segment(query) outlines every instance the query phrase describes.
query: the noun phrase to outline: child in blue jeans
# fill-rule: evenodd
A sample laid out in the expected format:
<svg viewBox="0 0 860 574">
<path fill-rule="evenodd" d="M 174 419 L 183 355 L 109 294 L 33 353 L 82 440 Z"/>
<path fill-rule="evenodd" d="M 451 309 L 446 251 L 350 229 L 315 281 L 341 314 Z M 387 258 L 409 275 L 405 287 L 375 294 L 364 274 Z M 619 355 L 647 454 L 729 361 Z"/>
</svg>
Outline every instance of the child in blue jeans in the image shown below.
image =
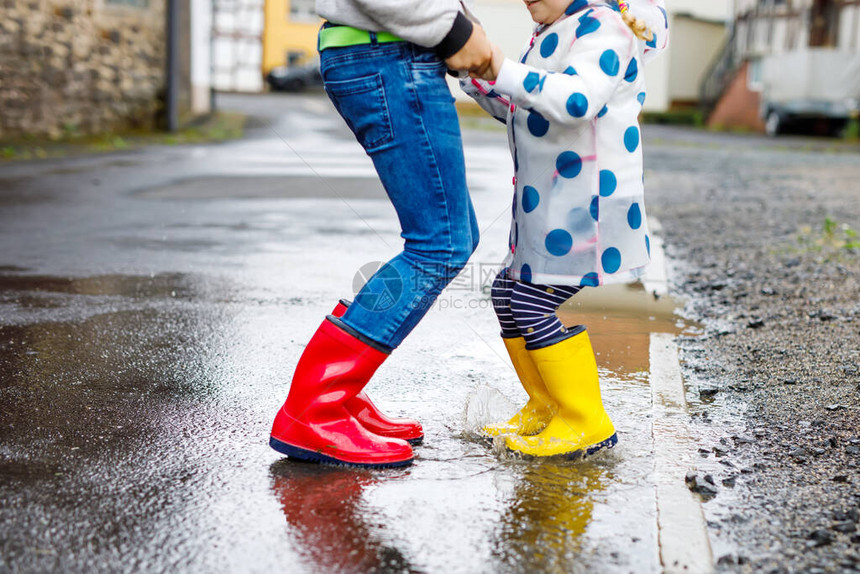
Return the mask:
<svg viewBox="0 0 860 574">
<path fill-rule="evenodd" d="M 626 3 L 585 0 L 526 0 L 526 5 L 537 26 L 519 62 L 507 60 L 496 46 L 491 66 L 482 78 L 462 81 L 463 89 L 494 117 L 506 123 L 515 172 L 513 218 L 505 267 L 493 284 L 492 295 L 504 342 L 516 371 L 529 396 L 527 404 L 507 422 L 483 427 L 486 435 L 506 435 L 506 448 L 529 456 L 584 456 L 617 443 L 614 427 L 602 404 L 595 357 L 584 325 L 566 329 L 555 314 L 560 305 L 583 287 L 625 282 L 641 277 L 650 262 L 650 244 L 643 200 L 643 163 L 638 118 L 646 95 L 642 63 L 666 47 L 669 31 L 661 0 L 640 0 L 632 11 Z"/>
</svg>

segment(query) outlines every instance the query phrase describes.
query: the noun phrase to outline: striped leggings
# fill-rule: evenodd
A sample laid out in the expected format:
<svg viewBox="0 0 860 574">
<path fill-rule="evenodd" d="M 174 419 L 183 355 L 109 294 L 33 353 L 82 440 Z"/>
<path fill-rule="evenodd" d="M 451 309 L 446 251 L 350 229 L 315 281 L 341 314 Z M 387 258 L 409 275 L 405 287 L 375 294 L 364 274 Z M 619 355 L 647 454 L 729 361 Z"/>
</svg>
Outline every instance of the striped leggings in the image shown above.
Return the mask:
<svg viewBox="0 0 860 574">
<path fill-rule="evenodd" d="M 566 329 L 555 314 L 561 304 L 580 291 L 580 287 L 573 286 L 541 285 L 512 280 L 507 275 L 507 269 L 503 269 L 497 276 L 493 284 L 491 292 L 494 310 L 500 323 L 503 337 L 508 338 L 521 336 L 525 339 L 527 348 L 534 349 L 551 345 L 570 336 L 573 331 Z"/>
</svg>

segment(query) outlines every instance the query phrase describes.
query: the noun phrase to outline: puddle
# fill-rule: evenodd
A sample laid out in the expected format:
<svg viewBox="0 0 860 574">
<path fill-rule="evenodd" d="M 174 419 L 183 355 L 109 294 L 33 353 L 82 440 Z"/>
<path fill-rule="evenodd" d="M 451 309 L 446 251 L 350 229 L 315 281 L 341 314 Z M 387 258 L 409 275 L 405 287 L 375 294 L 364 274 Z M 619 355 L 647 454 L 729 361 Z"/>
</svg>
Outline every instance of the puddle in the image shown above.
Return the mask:
<svg viewBox="0 0 860 574">
<path fill-rule="evenodd" d="M 282 460 L 265 445 L 273 409 L 283 400 L 291 370 L 309 335 L 289 328 L 300 324 L 309 332 L 320 319 L 319 310 L 300 298 L 287 300 L 276 290 L 251 291 L 213 277 L 167 273 L 151 276 L 104 275 L 87 277 L 0 275 L 1 298 L 19 314 L 41 301 L 48 319 L 0 327 L 0 393 L 4 421 L 0 474 L 11 480 L 0 494 L 42 501 L 35 519 L 65 524 L 81 513 L 96 524 L 112 522 L 117 529 L 96 535 L 97 545 L 79 556 L 69 551 L 91 543 L 73 532 L 53 540 L 51 569 L 118 566 L 108 548 L 133 556 L 129 564 L 158 569 L 176 564 L 202 569 L 274 568 L 287 562 L 295 572 L 340 571 L 432 572 L 531 572 L 658 571 L 647 337 L 653 331 L 679 333 L 688 327 L 672 313 L 678 303 L 646 293 L 641 287 L 618 286 L 584 291 L 560 311 L 565 322 L 587 324 L 597 352 L 604 402 L 618 430 L 619 446 L 579 462 L 513 459 L 474 432 L 486 422 L 507 419 L 521 404 L 524 394 L 506 361 L 490 309 L 436 310 L 422 323 L 423 335 L 385 364 L 367 390 L 387 413 L 418 416 L 428 433 L 411 468 L 379 472 L 305 465 Z M 26 537 L 15 534 L 5 548 L 18 564 L 47 566 L 45 554 L 21 559 Z M 88 492 L 121 490 L 130 480 L 144 488 L 82 506 L 77 501 Z M 64 320 L 65 307 L 49 308 L 63 299 L 77 314 Z M 147 505 L 147 512 L 129 515 L 137 500 Z M 26 525 L 30 519 L 15 515 L 9 524 Z M 475 337 L 464 335 L 464 321 L 475 330 Z M 454 353 L 449 347 L 452 339 L 463 342 Z M 69 495 L 52 499 L 58 489 Z"/>
<path fill-rule="evenodd" d="M 464 348 L 449 361 L 448 341 L 463 329 L 457 316 L 439 313 L 429 318 L 425 352 L 411 351 L 385 366 L 369 389 L 381 407 L 393 414 L 412 414 L 424 421 L 427 438 L 411 468 L 379 472 L 305 465 L 282 460 L 265 446 L 272 411 L 284 397 L 287 376 L 306 339 L 284 329 L 286 313 L 292 313 L 290 324 L 311 324 L 317 317 L 314 307 L 300 303 L 285 308 L 279 298 L 221 307 L 190 277 L 163 276 L 144 292 L 155 297 L 180 283 L 188 286 L 184 305 L 104 313 L 84 320 L 0 328 L 0 369 L 4 419 L 12 425 L 0 433 L 7 448 L 0 459 L 0 474 L 13 479 L 0 494 L 42 501 L 34 519 L 63 524 L 84 515 L 95 524 L 115 524 L 117 528 L 92 536 L 70 532 L 51 541 L 53 570 L 117 565 L 109 548 L 131 558 L 129 564 L 154 569 L 178 564 L 203 570 L 265 568 L 291 563 L 291 571 L 480 572 L 531 572 L 656 571 L 656 524 L 653 498 L 648 377 L 628 359 L 601 364 L 604 399 L 620 433 L 618 447 L 577 463 L 513 460 L 464 432 L 466 425 L 508 417 L 518 405 L 517 384 L 487 347 Z M 139 278 L 6 278 L 5 290 L 49 290 L 55 293 L 115 294 L 140 293 Z M 44 555 L 22 557 L 25 537 L 15 533 L 5 547 L 18 564 L 47 565 Z M 587 319 L 595 334 L 609 315 L 624 311 L 605 307 Z M 82 506 L 78 500 L 93 491 L 118 493 Z M 472 412 L 473 423 L 467 423 L 469 396 L 485 403 Z M 30 520 L 15 514 L 11 519 L 25 533 Z M 130 514 L 137 500 L 148 508 Z M 27 422 L 34 413 L 41 419 L 37 426 Z M 492 317 L 480 315 L 493 332 Z M 122 490 L 130 482 L 141 488 Z"/>
<path fill-rule="evenodd" d="M 626 285 L 613 285 L 584 289 L 561 307 L 558 313 L 563 323 L 568 326 L 582 324 L 586 326 L 596 354 L 598 365 L 617 373 L 634 373 L 648 370 L 650 333 L 669 333 L 677 335 L 696 330 L 697 326 L 679 317 L 675 312 L 683 306 L 679 301 L 668 296 L 656 296 L 646 291 L 640 282 Z"/>
<path fill-rule="evenodd" d="M 147 276 L 114 274 L 82 277 L 65 277 L 37 275 L 3 274 L 0 269 L 0 325 L 37 324 L 44 321 L 59 322 L 84 319 L 98 314 L 126 312 L 204 300 L 220 303 L 234 301 L 238 292 L 236 284 L 224 279 L 208 277 L 204 280 L 192 274 L 174 273 L 164 273 Z"/>
<path fill-rule="evenodd" d="M 115 295 L 139 297 L 174 297 L 179 294 L 188 296 L 189 282 L 184 280 L 182 274 L 159 274 L 151 276 L 106 275 L 83 277 L 63 277 L 32 275 L 0 275 L 0 291 L 68 294 L 98 296 Z"/>
</svg>

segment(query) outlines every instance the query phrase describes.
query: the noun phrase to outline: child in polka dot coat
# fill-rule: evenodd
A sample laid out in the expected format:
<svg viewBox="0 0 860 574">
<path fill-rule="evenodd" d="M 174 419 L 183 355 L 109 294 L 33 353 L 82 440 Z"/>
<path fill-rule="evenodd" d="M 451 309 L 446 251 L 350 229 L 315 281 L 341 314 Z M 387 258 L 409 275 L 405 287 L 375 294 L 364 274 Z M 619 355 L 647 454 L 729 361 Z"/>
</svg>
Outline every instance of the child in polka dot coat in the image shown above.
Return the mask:
<svg viewBox="0 0 860 574">
<path fill-rule="evenodd" d="M 668 24 L 662 0 L 605 1 L 577 0 L 524 0 L 537 27 L 519 62 L 507 60 L 496 47 L 492 65 L 483 78 L 461 80 L 462 88 L 493 116 L 506 123 L 515 172 L 513 215 L 506 266 L 494 282 L 492 294 L 505 345 L 530 401 L 507 422 L 488 425 L 482 430 L 489 435 L 505 435 L 506 448 L 531 456 L 584 456 L 617 443 L 616 431 L 602 404 L 594 355 L 584 326 L 565 328 L 555 314 L 559 306 L 583 287 L 630 281 L 643 275 L 650 261 L 650 246 L 643 200 L 643 158 L 638 118 L 646 95 L 642 64 L 667 46 Z"/>
</svg>

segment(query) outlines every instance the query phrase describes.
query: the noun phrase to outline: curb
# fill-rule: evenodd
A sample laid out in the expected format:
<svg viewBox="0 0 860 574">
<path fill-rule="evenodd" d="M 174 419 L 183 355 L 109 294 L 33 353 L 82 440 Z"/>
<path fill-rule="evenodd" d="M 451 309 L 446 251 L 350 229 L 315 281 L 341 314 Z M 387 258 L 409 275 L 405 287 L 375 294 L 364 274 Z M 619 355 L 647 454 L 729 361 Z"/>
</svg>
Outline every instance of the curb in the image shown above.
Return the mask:
<svg viewBox="0 0 860 574">
<path fill-rule="evenodd" d="M 652 437 L 654 448 L 654 468 L 659 558 L 664 573 L 681 573 L 709 574 L 714 571 L 713 556 L 703 511 L 697 497 L 686 487 L 685 476 L 691 464 L 691 456 L 695 449 L 687 424 L 688 414 L 684 387 L 674 335 L 667 333 L 651 333 L 649 346 L 650 372 L 649 380 L 652 400 Z M 643 281 L 646 290 L 660 296 L 668 294 L 667 268 L 662 239 L 656 235 L 662 229 L 658 221 L 650 220 L 652 265 Z"/>
</svg>

